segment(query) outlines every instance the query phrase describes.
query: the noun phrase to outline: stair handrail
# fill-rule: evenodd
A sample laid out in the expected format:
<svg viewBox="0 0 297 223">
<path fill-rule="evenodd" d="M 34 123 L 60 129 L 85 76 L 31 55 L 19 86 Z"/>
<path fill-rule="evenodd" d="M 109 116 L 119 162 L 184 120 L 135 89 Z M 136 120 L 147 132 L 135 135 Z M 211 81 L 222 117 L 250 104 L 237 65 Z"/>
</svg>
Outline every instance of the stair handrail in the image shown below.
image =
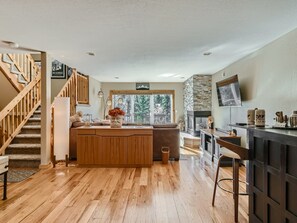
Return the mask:
<svg viewBox="0 0 297 223">
<path fill-rule="evenodd" d="M 41 104 L 41 75 L 39 74 L 10 102 L 0 113 L 0 155 L 4 153 L 6 149 L 11 142 L 34 112 Z"/>
<path fill-rule="evenodd" d="M 22 75 L 24 79 L 28 82 L 29 82 L 34 79 L 35 76 L 40 73 L 40 69 L 38 65 L 35 62 L 31 54 L 7 54 Z"/>
</svg>

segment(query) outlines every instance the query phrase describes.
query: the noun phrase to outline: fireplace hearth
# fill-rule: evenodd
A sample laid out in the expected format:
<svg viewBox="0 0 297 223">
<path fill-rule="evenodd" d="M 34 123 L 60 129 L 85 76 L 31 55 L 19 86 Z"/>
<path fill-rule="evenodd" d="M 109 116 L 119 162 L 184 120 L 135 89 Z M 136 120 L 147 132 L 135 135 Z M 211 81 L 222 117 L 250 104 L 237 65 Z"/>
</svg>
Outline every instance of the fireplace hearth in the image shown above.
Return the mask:
<svg viewBox="0 0 297 223">
<path fill-rule="evenodd" d="M 200 129 L 204 129 L 207 128 L 207 120 L 208 116 L 211 116 L 211 111 L 187 111 L 187 132 L 192 135 L 195 136 L 200 136 Z"/>
</svg>

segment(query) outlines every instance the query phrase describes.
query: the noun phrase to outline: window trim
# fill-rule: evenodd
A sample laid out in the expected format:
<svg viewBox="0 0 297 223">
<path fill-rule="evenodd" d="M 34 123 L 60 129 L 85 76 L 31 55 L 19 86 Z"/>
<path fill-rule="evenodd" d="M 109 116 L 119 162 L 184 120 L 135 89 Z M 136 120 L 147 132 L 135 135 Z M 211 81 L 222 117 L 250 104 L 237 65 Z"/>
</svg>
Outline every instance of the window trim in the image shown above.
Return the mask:
<svg viewBox="0 0 297 223">
<path fill-rule="evenodd" d="M 113 96 L 112 98 L 113 95 L 126 94 L 141 95 L 145 95 L 162 94 L 168 94 L 172 95 L 172 108 L 173 122 L 176 122 L 175 115 L 175 90 L 110 90 L 109 97 L 112 101 Z M 113 102 L 112 103 L 113 105 Z"/>
</svg>

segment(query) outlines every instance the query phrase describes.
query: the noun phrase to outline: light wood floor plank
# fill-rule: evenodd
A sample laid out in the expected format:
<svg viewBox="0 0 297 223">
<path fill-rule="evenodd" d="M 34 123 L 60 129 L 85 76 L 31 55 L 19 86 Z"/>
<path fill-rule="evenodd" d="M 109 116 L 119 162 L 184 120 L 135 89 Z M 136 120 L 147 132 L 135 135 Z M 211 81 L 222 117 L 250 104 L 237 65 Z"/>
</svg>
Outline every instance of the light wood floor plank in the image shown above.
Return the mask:
<svg viewBox="0 0 297 223">
<path fill-rule="evenodd" d="M 215 166 L 211 163 L 207 162 L 199 155 L 184 155 L 185 159 L 178 162 L 172 161 L 167 165 L 157 162 L 150 168 L 81 168 L 74 165 L 67 167 L 59 165 L 55 168 L 43 169 L 25 181 L 18 183 L 9 183 L 8 188 L 8 199 L 0 202 L 0 222 L 26 222 L 30 223 L 41 222 L 72 222 L 105 222 L 123 222 L 127 223 L 140 222 L 150 222 L 154 223 L 165 222 L 201 222 L 206 223 L 210 222 L 229 223 L 233 221 L 233 202 L 232 195 L 218 189 L 216 199 L 215 207 L 211 206 L 213 188 L 215 172 Z M 239 222 L 248 222 L 248 197 L 240 196 L 239 217 Z M 221 168 L 220 177 L 232 177 L 231 167 Z M 241 167 L 240 178 L 245 179 L 245 168 Z M 228 189 L 232 189 L 232 182 L 222 184 Z M 241 190 L 245 189 L 245 185 L 240 185 Z"/>
</svg>

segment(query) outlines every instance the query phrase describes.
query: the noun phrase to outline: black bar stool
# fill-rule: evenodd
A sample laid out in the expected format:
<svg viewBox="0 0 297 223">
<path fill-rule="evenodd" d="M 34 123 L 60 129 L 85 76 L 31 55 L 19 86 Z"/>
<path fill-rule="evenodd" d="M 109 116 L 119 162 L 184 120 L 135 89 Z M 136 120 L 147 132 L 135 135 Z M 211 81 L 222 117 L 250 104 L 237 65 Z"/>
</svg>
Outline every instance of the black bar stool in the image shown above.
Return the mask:
<svg viewBox="0 0 297 223">
<path fill-rule="evenodd" d="M 238 201 L 239 195 L 249 195 L 246 193 L 240 193 L 239 190 L 239 182 L 244 182 L 239 180 L 239 171 L 240 161 L 243 160 L 249 160 L 249 150 L 245 148 L 226 141 L 220 139 L 216 139 L 216 142 L 221 146 L 220 149 L 220 157 L 218 163 L 215 181 L 214 189 L 213 193 L 212 206 L 214 206 L 215 200 L 216 190 L 217 186 L 224 190 L 225 191 L 233 194 L 234 204 L 234 221 L 238 223 Z M 233 178 L 223 178 L 219 180 L 218 179 L 220 165 L 221 159 L 224 157 L 228 157 L 233 159 L 232 165 L 233 167 Z M 233 182 L 233 191 L 230 191 L 224 188 L 218 184 L 222 181 L 226 181 L 224 180 L 232 180 Z"/>
</svg>

